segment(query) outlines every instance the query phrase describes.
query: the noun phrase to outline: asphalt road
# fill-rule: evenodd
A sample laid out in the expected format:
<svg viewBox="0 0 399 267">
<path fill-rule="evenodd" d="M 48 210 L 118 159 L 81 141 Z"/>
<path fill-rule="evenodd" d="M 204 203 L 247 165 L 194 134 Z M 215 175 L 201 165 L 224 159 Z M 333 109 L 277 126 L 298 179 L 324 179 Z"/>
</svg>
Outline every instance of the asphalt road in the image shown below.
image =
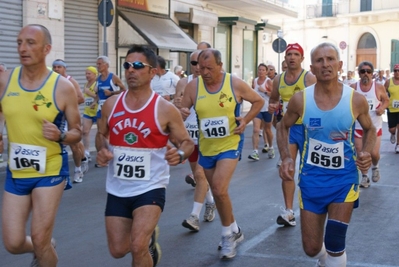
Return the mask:
<svg viewBox="0 0 399 267">
<path fill-rule="evenodd" d="M 213 222 L 201 222 L 199 233 L 193 233 L 182 227 L 181 223 L 191 212 L 194 188 L 184 182 L 184 176 L 189 170 L 189 165 L 185 164 L 171 168 L 170 184 L 167 190 L 167 199 L 165 209 L 159 222 L 160 232 L 159 242 L 162 248 L 162 257 L 159 267 L 201 267 L 206 266 L 253 267 L 257 266 L 284 267 L 310 267 L 315 265 L 315 260 L 308 258 L 301 248 L 300 225 L 289 228 L 279 227 L 275 222 L 283 202 L 280 180 L 276 166 L 278 159 L 278 151 L 275 159 L 268 159 L 266 154 L 261 154 L 259 163 L 246 159 L 251 151 L 251 138 L 252 126 L 248 125 L 242 160 L 239 163 L 231 183 L 230 191 L 236 219 L 244 234 L 245 238 L 239 247 L 237 257 L 228 261 L 221 261 L 218 256 L 217 245 L 220 240 L 221 228 L 218 214 Z M 377 267 L 399 266 L 397 258 L 399 231 L 397 223 L 399 219 L 398 205 L 399 197 L 398 175 L 399 167 L 399 154 L 394 153 L 394 146 L 389 141 L 389 135 L 384 124 L 384 134 L 382 140 L 380 166 L 381 180 L 366 189 L 361 189 L 360 207 L 355 210 L 347 234 L 347 244 L 348 266 Z M 104 224 L 104 210 L 106 198 L 105 187 L 105 168 L 94 168 L 94 162 L 91 162 L 89 171 L 84 178 L 83 183 L 75 185 L 71 190 L 65 191 L 58 213 L 53 237 L 57 240 L 57 249 L 60 267 L 74 267 L 131 266 L 131 255 L 119 259 L 113 259 L 108 252 Z M 16 267 L 29 266 L 33 255 L 10 255 L 0 241 L 0 267 Z M 3 167 L 0 173 L 0 188 L 4 185 L 5 172 Z M 295 198 L 295 210 L 298 223 L 300 221 L 297 198 Z M 93 151 L 91 157 L 96 158 Z"/>
</svg>

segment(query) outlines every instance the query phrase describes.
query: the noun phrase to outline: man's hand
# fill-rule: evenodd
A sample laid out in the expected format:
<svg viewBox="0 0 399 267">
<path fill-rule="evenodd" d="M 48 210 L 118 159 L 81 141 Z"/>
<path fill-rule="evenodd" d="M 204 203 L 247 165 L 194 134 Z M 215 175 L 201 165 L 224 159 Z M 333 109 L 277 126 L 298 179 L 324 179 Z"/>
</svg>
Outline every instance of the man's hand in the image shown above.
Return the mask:
<svg viewBox="0 0 399 267">
<path fill-rule="evenodd" d="M 191 113 L 189 109 L 187 108 L 181 108 L 180 111 L 183 118 L 184 121 Z"/>
<path fill-rule="evenodd" d="M 171 166 L 175 166 L 181 163 L 180 160 L 180 156 L 178 153 L 178 149 L 175 147 L 170 146 L 172 145 L 167 144 L 167 151 L 165 155 L 165 159 L 168 163 Z"/>
<path fill-rule="evenodd" d="M 278 110 L 280 104 L 278 103 L 269 103 L 268 107 L 268 111 L 270 114 L 274 114 L 275 111 Z"/>
<path fill-rule="evenodd" d="M 42 127 L 43 137 L 51 141 L 53 141 L 57 142 L 60 138 L 61 132 L 56 125 L 44 119 L 43 118 L 43 123 Z"/>
<path fill-rule="evenodd" d="M 106 89 L 103 90 L 105 95 L 107 96 L 111 96 L 113 92 L 113 91 Z"/>
<path fill-rule="evenodd" d="M 293 158 L 285 158 L 282 162 L 281 167 L 280 165 L 279 170 L 280 178 L 285 181 L 292 181 L 294 180 L 293 173 L 294 175 L 295 165 L 292 159 Z"/>
<path fill-rule="evenodd" d="M 97 164 L 103 167 L 107 166 L 109 161 L 113 158 L 113 153 L 112 153 L 107 149 L 106 148 L 102 148 L 101 150 L 97 152 L 97 156 L 96 158 Z"/>
<path fill-rule="evenodd" d="M 370 168 L 372 161 L 371 154 L 368 152 L 363 152 L 363 151 L 359 153 L 356 160 L 356 164 L 361 171 L 368 171 L 369 167 Z"/>
<path fill-rule="evenodd" d="M 244 133 L 246 126 L 247 125 L 244 119 L 245 118 L 240 117 L 236 117 L 236 119 L 239 123 L 237 127 L 234 130 L 234 134 L 236 134 L 240 135 L 240 134 Z"/>
</svg>

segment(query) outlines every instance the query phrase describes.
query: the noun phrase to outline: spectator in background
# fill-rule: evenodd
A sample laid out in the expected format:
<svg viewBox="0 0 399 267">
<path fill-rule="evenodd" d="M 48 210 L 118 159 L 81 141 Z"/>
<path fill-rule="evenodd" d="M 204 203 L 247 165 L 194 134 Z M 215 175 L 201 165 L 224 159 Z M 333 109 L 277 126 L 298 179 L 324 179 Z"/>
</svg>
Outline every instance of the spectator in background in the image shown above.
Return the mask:
<svg viewBox="0 0 399 267">
<path fill-rule="evenodd" d="M 391 73 L 389 68 L 385 70 L 385 77 L 387 80 L 391 78 Z"/>
<path fill-rule="evenodd" d="M 197 50 L 203 50 L 209 48 L 211 48 L 211 45 L 209 43 L 202 41 L 204 42 L 200 42 L 197 46 Z"/>
<path fill-rule="evenodd" d="M 378 76 L 375 78 L 375 82 L 376 82 L 383 85 L 386 83 L 384 82 L 388 79 L 385 77 L 384 76 L 384 70 L 380 69 L 378 72 Z"/>
<path fill-rule="evenodd" d="M 281 64 L 282 71 L 280 72 L 285 72 L 288 68 L 288 66 L 285 60 L 283 60 Z"/>
<path fill-rule="evenodd" d="M 268 78 L 271 80 L 275 79 L 274 78 L 277 74 L 275 68 L 275 66 L 273 65 L 268 65 Z"/>
<path fill-rule="evenodd" d="M 358 81 L 354 78 L 354 74 L 353 71 L 348 71 L 347 74 L 347 78 L 342 82 L 345 84 L 349 86 L 352 84 L 357 82 Z"/>
<path fill-rule="evenodd" d="M 178 65 L 176 67 L 175 65 L 174 71 L 175 75 L 177 75 L 180 79 L 186 77 L 185 74 L 185 73 L 182 66 Z"/>
<path fill-rule="evenodd" d="M 151 83 L 151 87 L 153 91 L 154 91 L 165 99 L 169 101 L 172 101 L 175 95 L 177 82 L 180 80 L 179 76 L 175 75 L 172 71 L 166 70 L 166 62 L 164 58 L 160 56 L 157 56 L 157 74 L 152 78 Z"/>
<path fill-rule="evenodd" d="M 0 138 L 2 141 L 3 137 L 3 133 L 5 122 L 5 120 L 2 112 L 0 112 Z M 5 72 L 7 69 L 6 65 L 4 63 L 0 63 L 0 73 Z M 4 161 L 3 156 L 4 155 L 0 154 L 0 163 Z"/>
</svg>

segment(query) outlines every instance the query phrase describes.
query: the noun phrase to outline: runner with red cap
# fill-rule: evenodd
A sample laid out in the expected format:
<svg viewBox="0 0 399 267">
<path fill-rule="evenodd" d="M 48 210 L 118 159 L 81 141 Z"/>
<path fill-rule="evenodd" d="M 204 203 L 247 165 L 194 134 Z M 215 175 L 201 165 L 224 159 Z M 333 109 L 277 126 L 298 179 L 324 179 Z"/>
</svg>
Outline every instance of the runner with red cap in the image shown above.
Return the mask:
<svg viewBox="0 0 399 267">
<path fill-rule="evenodd" d="M 283 115 L 286 110 L 289 101 L 294 94 L 295 93 L 303 90 L 307 87 L 315 83 L 316 79 L 314 75 L 308 71 L 305 70 L 300 66 L 304 59 L 304 52 L 302 47 L 298 43 L 288 44 L 285 53 L 285 59 L 288 69 L 284 72 L 276 76 L 273 80 L 273 87 L 269 102 L 269 112 L 272 113 L 279 107 L 280 96 L 283 103 Z M 277 217 L 277 224 L 287 226 L 295 226 L 296 224 L 293 208 L 293 203 L 296 184 L 295 186 L 295 180 L 289 181 L 282 180 L 282 187 L 285 204 L 285 208 L 281 208 L 283 212 Z M 296 161 L 296 156 L 303 143 L 303 128 L 301 119 L 298 120 L 295 125 L 291 126 L 289 137 L 289 145 L 291 156 L 294 162 Z M 292 175 L 294 178 L 294 170 Z"/>
</svg>

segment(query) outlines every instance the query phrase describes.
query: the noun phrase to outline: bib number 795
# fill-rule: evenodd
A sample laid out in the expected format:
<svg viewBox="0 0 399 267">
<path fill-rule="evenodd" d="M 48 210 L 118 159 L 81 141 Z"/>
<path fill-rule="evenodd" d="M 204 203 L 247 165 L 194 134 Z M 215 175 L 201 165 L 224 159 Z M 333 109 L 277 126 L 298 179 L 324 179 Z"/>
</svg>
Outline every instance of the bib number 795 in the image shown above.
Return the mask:
<svg viewBox="0 0 399 267">
<path fill-rule="evenodd" d="M 117 167 L 117 176 L 120 177 L 124 177 L 127 179 L 134 178 L 141 179 L 145 177 L 145 166 L 141 165 L 136 165 L 134 166 L 126 164 L 117 163 L 116 165 Z"/>
</svg>

